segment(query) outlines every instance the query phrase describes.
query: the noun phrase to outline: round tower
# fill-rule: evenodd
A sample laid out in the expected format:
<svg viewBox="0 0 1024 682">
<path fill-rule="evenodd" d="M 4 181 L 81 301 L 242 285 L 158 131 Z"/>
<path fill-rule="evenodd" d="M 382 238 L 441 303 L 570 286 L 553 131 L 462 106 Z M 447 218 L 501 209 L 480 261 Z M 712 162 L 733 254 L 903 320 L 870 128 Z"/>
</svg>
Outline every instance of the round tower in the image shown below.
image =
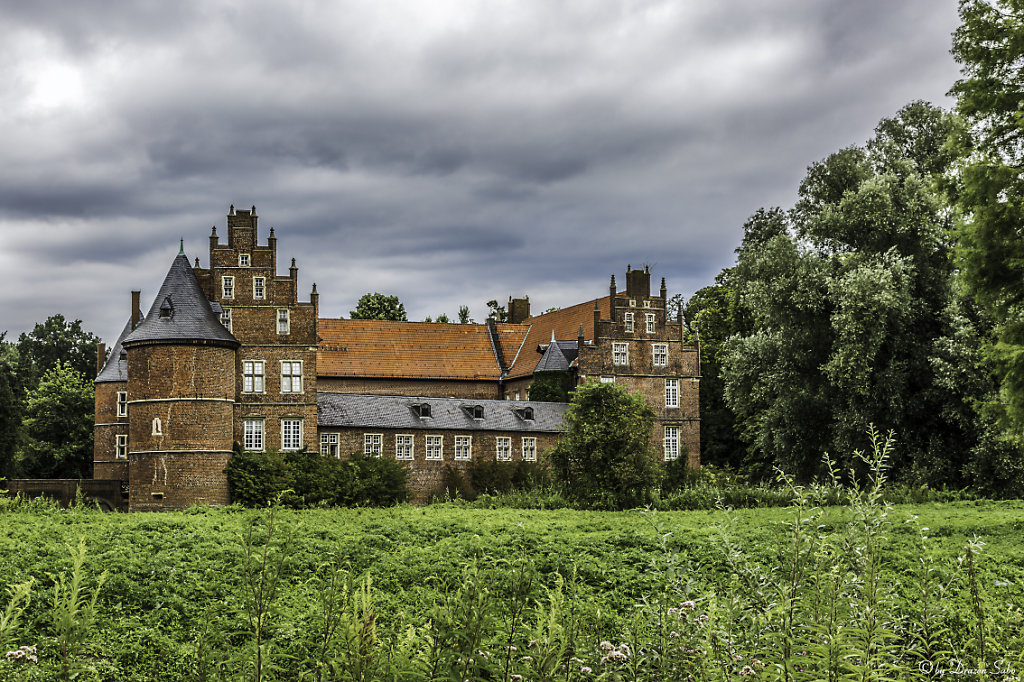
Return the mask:
<svg viewBox="0 0 1024 682">
<path fill-rule="evenodd" d="M 123 340 L 127 363 L 129 510 L 179 509 L 194 504 L 228 504 L 230 500 L 224 469 L 232 455 L 236 352 L 240 344 L 223 325 L 215 308 L 206 298 L 183 250 L 175 259 L 146 318 Z"/>
</svg>

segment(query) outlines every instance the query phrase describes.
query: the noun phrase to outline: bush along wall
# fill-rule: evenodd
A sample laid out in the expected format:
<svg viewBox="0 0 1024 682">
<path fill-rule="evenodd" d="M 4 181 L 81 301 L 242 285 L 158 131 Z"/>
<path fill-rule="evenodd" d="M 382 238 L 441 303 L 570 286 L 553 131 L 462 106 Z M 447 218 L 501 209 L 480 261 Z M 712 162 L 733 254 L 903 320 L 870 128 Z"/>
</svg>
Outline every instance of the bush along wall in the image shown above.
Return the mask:
<svg viewBox="0 0 1024 682">
<path fill-rule="evenodd" d="M 225 469 L 232 501 L 243 506 L 256 507 L 269 505 L 279 496 L 282 505 L 294 508 L 305 508 L 331 506 L 389 506 L 403 502 L 408 498 L 406 467 L 392 459 L 371 457 L 358 453 L 345 460 L 304 451 L 255 453 L 237 451 Z"/>
</svg>

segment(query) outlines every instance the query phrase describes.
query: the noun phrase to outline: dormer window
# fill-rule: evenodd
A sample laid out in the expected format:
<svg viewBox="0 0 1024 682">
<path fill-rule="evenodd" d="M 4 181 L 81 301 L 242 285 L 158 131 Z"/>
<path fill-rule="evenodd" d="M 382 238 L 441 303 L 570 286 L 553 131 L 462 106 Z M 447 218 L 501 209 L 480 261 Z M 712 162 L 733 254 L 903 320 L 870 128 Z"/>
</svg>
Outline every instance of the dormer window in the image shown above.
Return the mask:
<svg viewBox="0 0 1024 682">
<path fill-rule="evenodd" d="M 534 409 L 531 407 L 516 408 L 514 411 L 519 418 L 528 421 L 534 421 Z"/>
<path fill-rule="evenodd" d="M 483 406 L 479 405 L 467 405 L 462 407 L 469 416 L 474 419 L 481 420 L 484 418 L 484 410 Z"/>
<path fill-rule="evenodd" d="M 431 417 L 431 408 L 430 404 L 424 403 L 418 403 L 416 404 L 412 404 L 411 407 L 416 416 L 422 419 Z"/>
<path fill-rule="evenodd" d="M 162 318 L 169 318 L 173 317 L 173 305 L 169 296 L 165 298 L 165 299 L 161 305 L 159 312 L 159 316 Z"/>
<path fill-rule="evenodd" d="M 250 254 L 244 253 L 239 255 L 239 267 L 246 267 L 250 266 Z"/>
</svg>

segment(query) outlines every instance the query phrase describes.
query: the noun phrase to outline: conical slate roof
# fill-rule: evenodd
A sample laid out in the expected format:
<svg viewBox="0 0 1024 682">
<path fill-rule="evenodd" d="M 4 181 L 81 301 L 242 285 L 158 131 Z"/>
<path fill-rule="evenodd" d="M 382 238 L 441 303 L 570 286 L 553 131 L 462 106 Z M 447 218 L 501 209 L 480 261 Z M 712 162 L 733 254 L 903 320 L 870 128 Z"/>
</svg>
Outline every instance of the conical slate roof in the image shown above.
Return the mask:
<svg viewBox="0 0 1024 682">
<path fill-rule="evenodd" d="M 122 341 L 125 346 L 146 342 L 173 341 L 209 341 L 225 343 L 236 346 L 240 344 L 224 326 L 206 298 L 186 256 L 181 251 L 175 259 L 145 319 Z"/>
<path fill-rule="evenodd" d="M 131 331 L 131 320 L 129 319 L 110 352 L 110 354 L 102 369 L 97 375 L 94 383 L 114 382 L 127 381 L 127 364 L 126 359 L 121 357 L 123 350 L 123 342 L 126 337 Z"/>
<path fill-rule="evenodd" d="M 559 343 L 552 338 L 552 342 L 548 346 L 539 362 L 534 370 L 535 372 L 554 371 L 567 371 L 570 367 L 570 363 L 561 349 Z"/>
</svg>

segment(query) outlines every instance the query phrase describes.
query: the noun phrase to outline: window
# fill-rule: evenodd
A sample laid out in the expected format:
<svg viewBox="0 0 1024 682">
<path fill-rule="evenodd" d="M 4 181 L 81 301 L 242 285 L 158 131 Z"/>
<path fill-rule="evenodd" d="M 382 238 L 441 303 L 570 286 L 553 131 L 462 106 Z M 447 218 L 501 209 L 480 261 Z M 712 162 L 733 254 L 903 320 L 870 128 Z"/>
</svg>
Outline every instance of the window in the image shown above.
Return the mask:
<svg viewBox="0 0 1024 682">
<path fill-rule="evenodd" d="M 243 361 L 243 392 L 248 393 L 263 393 L 265 384 L 264 381 L 264 361 L 261 360 L 257 361 Z"/>
<path fill-rule="evenodd" d="M 151 435 L 163 436 L 162 427 L 162 423 L 160 418 L 154 418 L 152 421 Z"/>
<path fill-rule="evenodd" d="M 234 298 L 234 276 L 224 276 L 222 279 L 222 294 L 223 298 L 231 299 Z"/>
<path fill-rule="evenodd" d="M 668 344 L 652 344 L 652 364 L 655 366 L 667 366 L 667 358 Z"/>
<path fill-rule="evenodd" d="M 398 460 L 413 460 L 413 436 L 411 435 L 399 434 L 401 435 L 396 435 L 396 445 L 395 458 Z"/>
<path fill-rule="evenodd" d="M 282 442 L 281 449 L 293 451 L 302 449 L 302 419 L 284 419 L 281 421 L 282 431 Z"/>
<path fill-rule="evenodd" d="M 655 333 L 655 323 L 656 317 L 654 313 L 645 313 L 646 329 L 646 333 L 651 334 Z"/>
<path fill-rule="evenodd" d="M 382 453 L 382 434 L 368 434 L 364 434 L 364 454 L 380 457 Z"/>
<path fill-rule="evenodd" d="M 257 300 L 261 300 L 265 298 L 265 277 L 253 277 L 253 298 Z"/>
<path fill-rule="evenodd" d="M 443 458 L 442 447 L 442 436 L 438 435 L 427 435 L 425 438 L 425 447 L 426 453 L 425 458 L 428 460 L 442 460 Z"/>
<path fill-rule="evenodd" d="M 477 405 L 467 405 L 463 407 L 464 409 L 471 418 L 479 420 L 483 419 L 484 415 L 484 410 L 483 406 Z"/>
<path fill-rule="evenodd" d="M 522 407 L 520 408 L 515 408 L 513 410 L 518 417 L 526 421 L 530 421 L 534 420 L 534 409 L 531 407 Z"/>
<path fill-rule="evenodd" d="M 520 399 L 520 392 L 516 390 L 514 398 L 515 401 L 519 401 Z"/>
<path fill-rule="evenodd" d="M 664 457 L 665 461 L 672 461 L 677 459 L 679 455 L 679 428 L 675 426 L 666 426 L 664 430 Z"/>
<path fill-rule="evenodd" d="M 625 320 L 625 331 L 630 333 L 634 331 L 634 313 L 630 312 L 626 312 L 624 320 Z"/>
<path fill-rule="evenodd" d="M 612 343 L 613 360 L 613 364 L 618 365 L 629 365 L 628 350 L 628 343 Z"/>
<path fill-rule="evenodd" d="M 411 405 L 413 411 L 419 419 L 431 418 L 431 408 L 430 404 L 424 403 L 420 403 Z"/>
<path fill-rule="evenodd" d="M 455 436 L 455 460 L 470 460 L 472 455 L 472 436 Z"/>
<path fill-rule="evenodd" d="M 511 461 L 511 437 L 496 437 L 496 457 L 497 461 Z"/>
<path fill-rule="evenodd" d="M 634 299 L 629 299 L 629 307 L 635 307 L 636 305 L 636 300 Z"/>
<path fill-rule="evenodd" d="M 281 361 L 281 393 L 302 393 L 302 361 Z"/>
<path fill-rule="evenodd" d="M 128 413 L 127 396 L 127 392 L 119 391 L 117 394 L 117 417 L 126 417 Z"/>
<path fill-rule="evenodd" d="M 127 459 L 128 435 L 115 435 L 115 459 Z"/>
<path fill-rule="evenodd" d="M 651 301 L 649 300 L 644 300 L 643 303 L 643 307 L 646 308 L 651 308 Z"/>
<path fill-rule="evenodd" d="M 243 421 L 243 446 L 244 450 L 249 451 L 260 452 L 264 450 L 264 423 L 262 419 L 252 419 Z"/>
<path fill-rule="evenodd" d="M 222 324 L 229 332 L 233 332 L 232 323 L 232 311 L 228 308 L 224 308 L 221 313 L 220 320 Z"/>
<path fill-rule="evenodd" d="M 669 408 L 674 408 L 678 407 L 678 379 L 665 379 L 665 406 Z"/>
<path fill-rule="evenodd" d="M 240 267 L 246 267 L 250 266 L 250 254 L 244 253 L 239 255 L 239 263 L 238 263 Z"/>
<path fill-rule="evenodd" d="M 324 455 L 330 455 L 336 457 L 340 457 L 339 444 L 339 433 L 322 433 L 320 437 L 320 453 Z"/>
<path fill-rule="evenodd" d="M 277 313 L 277 333 L 284 335 L 290 333 L 289 309 L 278 309 Z"/>
<path fill-rule="evenodd" d="M 537 455 L 537 445 L 535 437 L 522 437 L 522 457 L 523 461 L 536 461 Z"/>
<path fill-rule="evenodd" d="M 615 378 L 611 376 L 601 376 L 600 379 L 600 383 L 613 383 L 615 382 Z"/>
</svg>

